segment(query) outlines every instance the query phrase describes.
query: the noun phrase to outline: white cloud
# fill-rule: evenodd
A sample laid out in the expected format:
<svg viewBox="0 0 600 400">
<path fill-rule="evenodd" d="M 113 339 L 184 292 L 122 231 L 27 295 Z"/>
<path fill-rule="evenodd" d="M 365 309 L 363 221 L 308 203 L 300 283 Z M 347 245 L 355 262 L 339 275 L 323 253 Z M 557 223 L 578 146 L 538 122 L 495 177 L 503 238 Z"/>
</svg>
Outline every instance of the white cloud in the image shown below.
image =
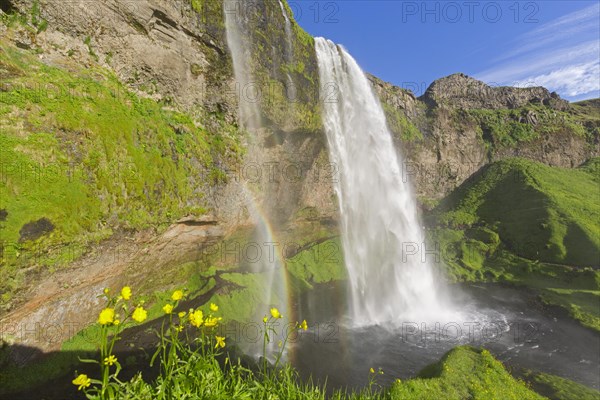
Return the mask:
<svg viewBox="0 0 600 400">
<path fill-rule="evenodd" d="M 600 96 L 600 2 L 590 6 L 543 24 L 518 37 L 512 44 L 512 48 L 495 59 L 493 67 L 474 75 L 477 78 L 489 83 L 498 85 L 531 86 L 543 86 L 565 97 L 574 97 L 589 94 L 596 97 Z"/>
<path fill-rule="evenodd" d="M 515 47 L 512 51 L 505 53 L 494 61 L 499 61 L 514 57 L 523 54 L 530 53 L 536 50 L 542 50 L 553 44 L 555 45 L 565 45 L 566 43 L 589 39 L 589 37 L 598 38 L 600 35 L 600 3 L 591 6 L 559 18 L 544 24 L 516 38 Z"/>
<path fill-rule="evenodd" d="M 574 97 L 591 93 L 596 97 L 600 97 L 600 62 L 597 61 L 584 64 L 572 65 L 552 71 L 546 74 L 528 77 L 521 80 L 512 82 L 512 86 L 522 87 L 537 86 L 542 86 L 570 97 Z"/>
<path fill-rule="evenodd" d="M 488 70 L 476 74 L 476 77 L 487 82 L 505 83 L 515 80 L 520 80 L 526 76 L 541 75 L 550 71 L 560 69 L 572 65 L 577 65 L 587 63 L 598 60 L 600 53 L 600 42 L 596 40 L 578 44 L 574 46 L 555 49 L 549 49 L 543 54 L 538 53 L 516 58 L 509 62 L 498 65 Z"/>
</svg>

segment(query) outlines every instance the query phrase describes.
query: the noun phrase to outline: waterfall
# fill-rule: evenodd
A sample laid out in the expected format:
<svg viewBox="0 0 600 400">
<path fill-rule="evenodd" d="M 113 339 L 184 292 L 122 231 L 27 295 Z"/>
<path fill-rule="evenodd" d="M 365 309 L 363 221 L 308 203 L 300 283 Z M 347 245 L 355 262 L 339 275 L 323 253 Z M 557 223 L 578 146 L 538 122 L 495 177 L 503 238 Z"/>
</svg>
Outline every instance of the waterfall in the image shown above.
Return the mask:
<svg viewBox="0 0 600 400">
<path fill-rule="evenodd" d="M 224 0 L 223 4 L 226 32 L 227 43 L 232 57 L 234 72 L 236 83 L 236 93 L 238 94 L 239 114 L 241 125 L 249 130 L 258 130 L 261 126 L 261 114 L 257 100 L 260 95 L 253 90 L 260 90 L 254 81 L 251 69 L 252 62 L 251 53 L 252 50 L 250 33 L 248 28 L 249 20 L 248 10 L 245 3 L 235 0 Z"/>
<path fill-rule="evenodd" d="M 281 0 L 279 0 L 279 3 L 285 23 L 286 43 L 285 58 L 286 62 L 290 62 L 293 58 L 292 53 L 292 37 L 291 22 L 287 14 L 284 6 Z"/>
<path fill-rule="evenodd" d="M 401 161 L 396 153 L 382 108 L 365 75 L 355 61 L 342 47 L 322 38 L 315 38 L 322 94 L 323 118 L 330 155 L 330 161 L 336 164 L 339 174 L 333 184 L 339 201 L 343 250 L 350 283 L 349 292 L 352 323 L 359 325 L 367 325 L 410 321 L 415 322 L 439 321 L 439 317 L 445 315 L 429 259 L 434 255 L 426 253 L 424 236 L 418 219 L 416 202 L 410 186 L 401 173 Z"/>
<path fill-rule="evenodd" d="M 285 52 L 285 62 L 289 64 L 293 63 L 294 58 L 293 54 L 292 39 L 292 33 L 291 22 L 287 14 L 282 0 L 279 0 L 280 9 L 284 18 L 285 24 L 286 41 Z M 293 111 L 294 105 L 294 100 L 296 96 L 296 89 L 292 78 L 289 73 L 286 73 L 286 95 L 289 101 L 288 105 Z"/>
<path fill-rule="evenodd" d="M 249 24 L 252 10 L 246 3 L 235 0 L 225 0 L 223 6 L 225 21 L 227 42 L 232 58 L 238 96 L 240 126 L 246 129 L 250 133 L 248 149 L 246 160 L 255 165 L 266 165 L 269 156 L 260 144 L 264 138 L 260 137 L 264 132 L 259 104 L 253 100 L 257 98 L 250 90 L 258 87 L 253 76 L 251 55 L 253 47 L 252 38 Z M 249 189 L 250 185 L 242 180 L 240 190 L 245 200 L 245 204 L 254 225 L 254 231 L 249 244 L 255 251 L 252 255 L 246 256 L 245 265 L 250 271 L 264 276 L 265 288 L 264 299 L 265 305 L 278 307 L 283 314 L 287 312 L 287 297 L 286 272 L 277 248 L 277 241 L 274 235 L 270 218 L 259 199 L 260 195 Z M 262 182 L 258 191 L 267 192 L 268 188 Z M 257 310 L 261 317 L 269 308 Z"/>
</svg>

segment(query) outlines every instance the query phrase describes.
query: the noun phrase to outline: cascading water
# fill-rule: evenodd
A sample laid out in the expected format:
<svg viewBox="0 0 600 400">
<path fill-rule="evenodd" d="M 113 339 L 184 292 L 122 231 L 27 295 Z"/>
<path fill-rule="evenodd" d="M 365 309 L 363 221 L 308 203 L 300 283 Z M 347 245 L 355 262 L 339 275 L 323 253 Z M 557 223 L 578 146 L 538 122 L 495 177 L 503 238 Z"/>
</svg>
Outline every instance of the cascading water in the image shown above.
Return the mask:
<svg viewBox="0 0 600 400">
<path fill-rule="evenodd" d="M 444 305 L 439 297 L 432 266 L 421 257 L 433 257 L 424 253 L 424 236 L 419 223 L 416 204 L 410 185 L 401 175 L 400 162 L 395 150 L 382 108 L 365 75 L 352 57 L 342 48 L 323 38 L 315 38 L 322 92 L 328 95 L 323 98 L 323 121 L 328 141 L 331 162 L 337 165 L 339 174 L 334 185 L 340 206 L 343 250 L 350 283 L 350 302 L 353 324 L 366 325 L 411 321 L 418 322 L 437 321 L 446 314 Z"/>
<path fill-rule="evenodd" d="M 287 14 L 284 6 L 281 0 L 279 0 L 280 9 L 284 18 L 285 24 L 286 41 L 286 45 L 285 56 L 286 62 L 290 62 L 292 59 L 292 37 L 291 22 Z"/>
<path fill-rule="evenodd" d="M 251 61 L 252 41 L 248 26 L 250 17 L 247 13 L 253 7 L 246 7 L 246 4 L 237 0 L 225 0 L 223 5 L 226 28 L 227 43 L 231 53 L 238 94 L 240 125 L 248 130 L 252 143 L 249 144 L 247 159 L 255 165 L 265 165 L 263 149 L 258 146 L 260 135 L 263 128 L 259 104 L 253 100 L 257 98 L 251 90 L 256 88 L 252 72 Z M 249 190 L 247 182 L 242 182 L 241 190 L 246 201 L 246 207 L 255 226 L 252 242 L 256 254 L 246 255 L 245 264 L 252 272 L 262 274 L 265 278 L 265 304 L 278 307 L 283 313 L 287 312 L 287 299 L 285 273 L 280 257 L 277 257 L 276 240 L 274 239 L 269 218 L 263 210 L 257 197 Z"/>
<path fill-rule="evenodd" d="M 226 34 L 227 42 L 232 58 L 235 78 L 236 80 L 236 93 L 238 93 L 239 112 L 241 125 L 251 131 L 261 128 L 260 110 L 255 99 L 259 96 L 253 92 L 256 88 L 251 69 L 251 57 L 250 55 L 251 47 L 248 42 L 250 38 L 247 27 L 249 21 L 249 17 L 246 12 L 247 10 L 244 3 L 237 0 L 224 0 L 223 4 L 226 29 Z"/>
<path fill-rule="evenodd" d="M 280 9 L 284 18 L 285 23 L 284 27 L 286 35 L 285 58 L 286 63 L 291 64 L 294 58 L 293 54 L 292 39 L 292 31 L 291 22 L 286 12 L 283 2 L 279 0 Z M 287 85 L 286 90 L 287 98 L 290 100 L 288 106 L 293 109 L 294 105 L 293 98 L 294 100 L 296 96 L 296 92 L 294 83 L 292 78 L 289 73 L 286 73 L 286 83 Z"/>
</svg>

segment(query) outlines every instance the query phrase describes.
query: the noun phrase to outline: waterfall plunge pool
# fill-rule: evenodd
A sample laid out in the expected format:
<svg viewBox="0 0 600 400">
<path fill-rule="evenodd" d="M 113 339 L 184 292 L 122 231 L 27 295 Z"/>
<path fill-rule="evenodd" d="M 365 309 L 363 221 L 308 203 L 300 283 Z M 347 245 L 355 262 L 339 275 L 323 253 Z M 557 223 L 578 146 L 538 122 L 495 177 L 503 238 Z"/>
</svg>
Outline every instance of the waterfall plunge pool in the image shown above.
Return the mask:
<svg viewBox="0 0 600 400">
<path fill-rule="evenodd" d="M 396 378 L 405 379 L 416 376 L 427 365 L 438 362 L 445 353 L 456 346 L 467 345 L 486 348 L 509 368 L 517 371 L 522 368 L 557 375 L 596 389 L 600 389 L 600 335 L 582 326 L 565 315 L 542 309 L 532 294 L 519 289 L 492 284 L 462 285 L 452 288 L 454 301 L 463 311 L 464 320 L 422 324 L 418 321 L 402 321 L 392 326 L 354 327 L 344 316 L 347 311 L 340 300 L 345 298 L 344 282 L 318 285 L 294 304 L 299 320 L 306 319 L 311 329 L 291 338 L 289 358 L 304 380 L 310 378 L 321 383 L 326 382 L 329 389 L 366 387 L 369 381 L 369 369 L 382 370 L 384 374 L 378 375 L 377 382 L 389 386 Z"/>
</svg>

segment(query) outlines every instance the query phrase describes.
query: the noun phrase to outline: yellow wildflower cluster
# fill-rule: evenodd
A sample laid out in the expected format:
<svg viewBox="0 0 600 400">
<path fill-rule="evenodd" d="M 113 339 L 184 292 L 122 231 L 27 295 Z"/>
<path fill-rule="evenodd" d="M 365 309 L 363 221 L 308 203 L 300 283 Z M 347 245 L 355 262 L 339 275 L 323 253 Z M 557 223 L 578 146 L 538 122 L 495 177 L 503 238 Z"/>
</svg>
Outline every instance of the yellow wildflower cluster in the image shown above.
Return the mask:
<svg viewBox="0 0 600 400">
<path fill-rule="evenodd" d="M 190 324 L 198 328 L 204 323 L 204 315 L 202 310 L 196 310 L 190 309 L 189 312 L 188 317 Z"/>
<path fill-rule="evenodd" d="M 125 286 L 121 289 L 119 297 L 113 298 L 109 296 L 111 292 L 109 288 L 106 288 L 102 291 L 108 300 L 108 307 L 104 308 L 100 313 L 97 321 L 100 325 L 107 326 L 111 325 L 116 326 L 120 324 L 119 316 L 116 312 L 116 309 L 122 309 L 126 314 L 125 318 L 127 318 L 128 310 L 128 302 L 132 297 L 132 290 L 130 286 Z M 131 315 L 132 319 L 137 322 L 140 323 L 147 319 L 147 312 L 140 304 L 136 307 Z"/>
<path fill-rule="evenodd" d="M 162 308 L 163 312 L 167 315 L 171 315 L 177 306 L 179 301 L 183 299 L 184 297 L 184 293 L 183 291 L 178 289 L 173 292 L 171 296 L 171 300 L 176 303 L 174 304 L 168 303 L 163 306 Z M 179 317 L 182 318 L 182 316 Z"/>
<path fill-rule="evenodd" d="M 225 337 L 217 336 L 216 337 L 216 343 L 215 348 L 224 348 L 226 344 L 225 343 Z"/>
<path fill-rule="evenodd" d="M 222 319 L 223 318 L 210 315 L 205 317 L 203 311 L 199 309 L 190 309 L 188 313 L 188 320 L 191 325 L 199 328 L 203 326 L 209 328 L 215 328 Z M 218 305 L 217 307 L 214 303 L 210 305 L 210 310 L 214 311 L 218 310 Z M 180 313 L 180 318 L 184 317 L 186 313 Z"/>
<path fill-rule="evenodd" d="M 171 297 L 172 300 L 174 301 L 178 301 L 184 298 L 184 294 L 182 290 L 177 290 L 175 291 L 174 291 Z"/>
</svg>

